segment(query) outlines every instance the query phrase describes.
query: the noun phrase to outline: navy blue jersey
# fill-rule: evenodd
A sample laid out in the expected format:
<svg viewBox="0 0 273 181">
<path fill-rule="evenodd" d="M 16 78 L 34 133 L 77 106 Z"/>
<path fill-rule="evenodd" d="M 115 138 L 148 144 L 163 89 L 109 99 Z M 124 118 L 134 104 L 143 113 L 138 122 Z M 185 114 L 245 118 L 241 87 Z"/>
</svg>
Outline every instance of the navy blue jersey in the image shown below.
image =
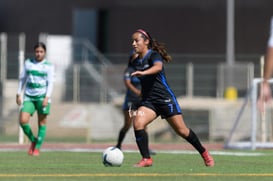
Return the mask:
<svg viewBox="0 0 273 181">
<path fill-rule="evenodd" d="M 164 70 L 164 65 L 162 71 L 156 74 L 142 76 L 140 77 L 139 78 L 141 82 L 142 90 L 142 96 L 143 100 L 149 99 L 153 102 L 159 103 L 164 102 L 170 102 L 170 99 L 176 98 L 175 97 L 167 82 Z M 134 69 L 142 71 L 151 68 L 155 62 L 162 62 L 163 65 L 163 59 L 160 54 L 152 50 L 149 50 L 149 51 L 142 60 L 138 56 L 137 58 L 133 60 L 132 65 Z"/>
<path fill-rule="evenodd" d="M 142 91 L 142 101 L 141 105 L 149 107 L 155 111 L 158 115 L 160 114 L 163 118 L 178 114 L 181 114 L 180 106 L 178 104 L 175 96 L 173 92 L 169 86 L 166 79 L 164 68 L 164 64 L 162 56 L 158 52 L 150 50 L 142 59 L 138 57 L 132 61 L 132 65 L 135 70 L 143 71 L 148 69 L 153 66 L 155 62 L 161 62 L 163 65 L 162 71 L 158 73 L 149 75 L 141 76 L 139 78 L 141 83 Z"/>
</svg>

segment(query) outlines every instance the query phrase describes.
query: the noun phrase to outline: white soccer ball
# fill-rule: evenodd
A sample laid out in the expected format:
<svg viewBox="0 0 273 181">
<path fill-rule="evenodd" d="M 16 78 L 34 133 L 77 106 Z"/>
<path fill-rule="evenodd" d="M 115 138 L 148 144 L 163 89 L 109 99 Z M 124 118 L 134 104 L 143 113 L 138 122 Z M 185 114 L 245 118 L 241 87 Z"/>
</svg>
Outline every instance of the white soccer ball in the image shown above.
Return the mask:
<svg viewBox="0 0 273 181">
<path fill-rule="evenodd" d="M 123 153 L 119 148 L 113 147 L 110 147 L 106 148 L 103 152 L 102 157 L 102 161 L 105 166 L 121 166 L 121 165 L 123 162 L 124 157 Z"/>
</svg>

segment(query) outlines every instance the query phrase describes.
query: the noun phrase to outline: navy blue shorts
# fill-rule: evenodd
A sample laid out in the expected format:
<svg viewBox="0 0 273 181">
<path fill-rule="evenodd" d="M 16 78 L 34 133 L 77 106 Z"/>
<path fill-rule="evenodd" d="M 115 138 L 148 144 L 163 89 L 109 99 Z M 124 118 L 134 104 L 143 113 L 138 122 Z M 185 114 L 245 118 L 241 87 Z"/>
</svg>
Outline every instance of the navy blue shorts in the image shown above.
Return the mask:
<svg viewBox="0 0 273 181">
<path fill-rule="evenodd" d="M 162 119 L 165 119 L 173 116 L 176 115 L 182 114 L 182 112 L 180 106 L 176 103 L 171 102 L 167 103 L 152 103 L 149 101 L 145 101 L 141 102 L 140 106 L 143 106 L 152 109 L 156 114 L 158 116 L 160 115 Z"/>
</svg>

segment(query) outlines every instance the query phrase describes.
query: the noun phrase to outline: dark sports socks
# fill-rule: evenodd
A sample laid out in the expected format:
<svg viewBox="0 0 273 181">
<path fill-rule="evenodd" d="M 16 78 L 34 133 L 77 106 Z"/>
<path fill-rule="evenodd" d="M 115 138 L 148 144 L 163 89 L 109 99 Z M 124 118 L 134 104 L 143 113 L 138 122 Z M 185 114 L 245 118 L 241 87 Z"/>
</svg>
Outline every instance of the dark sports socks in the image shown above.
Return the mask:
<svg viewBox="0 0 273 181">
<path fill-rule="evenodd" d="M 118 140 L 118 142 L 116 146 L 117 148 L 121 149 L 121 145 L 123 141 L 127 131 L 126 131 L 123 129 L 121 129 L 119 133 Z"/>
<path fill-rule="evenodd" d="M 29 139 L 31 142 L 35 142 L 36 140 L 34 136 L 31 128 L 29 124 L 27 123 L 25 124 L 20 124 L 22 129 L 25 134 Z"/>
<path fill-rule="evenodd" d="M 136 130 L 134 131 L 135 133 L 136 142 L 141 154 L 143 158 L 150 158 L 150 155 L 148 147 L 148 137 L 147 133 L 144 129 L 142 130 Z"/>
<path fill-rule="evenodd" d="M 205 151 L 205 149 L 202 145 L 199 139 L 195 133 L 190 129 L 190 131 L 189 136 L 185 138 L 189 143 L 193 145 L 196 150 L 201 154 Z"/>
</svg>

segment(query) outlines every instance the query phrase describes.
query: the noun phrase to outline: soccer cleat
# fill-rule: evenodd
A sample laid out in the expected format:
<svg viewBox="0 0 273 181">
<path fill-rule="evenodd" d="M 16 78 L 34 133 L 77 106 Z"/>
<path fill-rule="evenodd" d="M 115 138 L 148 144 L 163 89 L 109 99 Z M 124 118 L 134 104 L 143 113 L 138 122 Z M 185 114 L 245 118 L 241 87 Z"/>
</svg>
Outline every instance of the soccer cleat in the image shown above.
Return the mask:
<svg viewBox="0 0 273 181">
<path fill-rule="evenodd" d="M 133 166 L 135 167 L 148 167 L 152 166 L 153 162 L 152 158 L 144 158 L 142 159 L 138 162 L 138 163 Z"/>
<path fill-rule="evenodd" d="M 214 165 L 214 160 L 212 156 L 211 156 L 207 150 L 201 154 L 202 157 L 206 166 L 209 167 L 213 167 Z"/>
<path fill-rule="evenodd" d="M 33 156 L 39 156 L 40 154 L 40 153 L 39 149 L 34 149 L 32 155 Z"/>
<path fill-rule="evenodd" d="M 31 155 L 33 154 L 33 151 L 36 145 L 36 142 L 32 142 L 30 147 L 28 151 L 28 154 Z"/>
</svg>

